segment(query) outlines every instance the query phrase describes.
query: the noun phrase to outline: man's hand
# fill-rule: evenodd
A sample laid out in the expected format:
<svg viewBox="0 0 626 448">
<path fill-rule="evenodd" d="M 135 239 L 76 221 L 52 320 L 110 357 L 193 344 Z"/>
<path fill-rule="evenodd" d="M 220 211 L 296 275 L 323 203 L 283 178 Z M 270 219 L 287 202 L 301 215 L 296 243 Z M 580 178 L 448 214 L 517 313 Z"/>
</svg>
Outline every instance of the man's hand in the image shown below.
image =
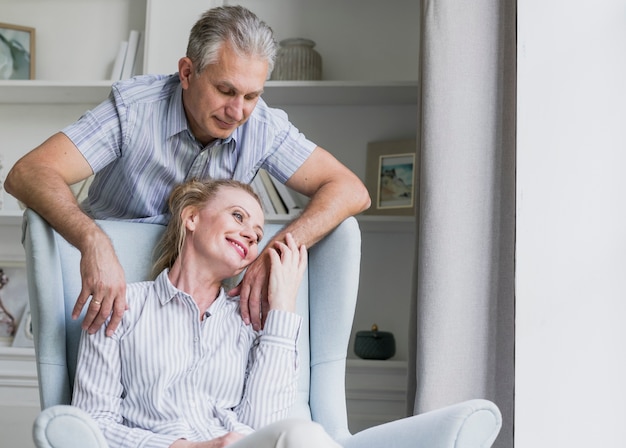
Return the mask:
<svg viewBox="0 0 626 448">
<path fill-rule="evenodd" d="M 124 312 L 127 308 L 126 297 L 126 285 L 124 272 L 115 254 L 113 247 L 108 239 L 101 239 L 91 245 L 81 256 L 80 268 L 82 281 L 82 288 L 72 313 L 72 318 L 76 320 L 90 297 L 92 297 L 82 324 L 82 328 L 93 334 L 100 328 L 108 317 L 112 314 L 111 319 L 106 330 L 106 336 L 112 336 L 120 322 Z"/>
<path fill-rule="evenodd" d="M 249 265 L 240 284 L 227 293 L 232 296 L 240 295 L 240 310 L 242 318 L 246 324 L 251 324 L 256 331 L 260 330 L 265 319 L 269 305 L 267 298 L 267 288 L 271 262 L 267 247 L 257 258 L 253 263 Z"/>
<path fill-rule="evenodd" d="M 242 318 L 246 324 L 252 323 L 254 329 L 258 331 L 263 327 L 269 309 L 281 309 L 295 311 L 295 299 L 307 262 L 307 251 L 304 245 L 298 247 L 292 235 L 287 232 L 284 243 L 278 240 L 270 243 L 254 262 L 248 267 L 240 284 L 227 293 L 232 296 L 240 295 L 240 307 Z"/>
</svg>

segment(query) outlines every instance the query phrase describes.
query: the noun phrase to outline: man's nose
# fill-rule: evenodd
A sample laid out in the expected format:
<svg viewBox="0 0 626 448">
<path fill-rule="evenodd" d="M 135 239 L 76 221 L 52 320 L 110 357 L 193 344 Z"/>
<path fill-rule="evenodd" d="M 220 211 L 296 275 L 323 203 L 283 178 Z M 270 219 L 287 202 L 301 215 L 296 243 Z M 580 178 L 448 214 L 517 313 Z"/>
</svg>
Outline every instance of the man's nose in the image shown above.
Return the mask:
<svg viewBox="0 0 626 448">
<path fill-rule="evenodd" d="M 244 106 L 244 101 L 243 97 L 239 96 L 234 96 L 236 97 L 231 98 L 227 105 L 226 109 L 226 113 L 231 120 L 236 121 L 240 121 L 243 119 L 244 111 L 243 112 Z"/>
</svg>

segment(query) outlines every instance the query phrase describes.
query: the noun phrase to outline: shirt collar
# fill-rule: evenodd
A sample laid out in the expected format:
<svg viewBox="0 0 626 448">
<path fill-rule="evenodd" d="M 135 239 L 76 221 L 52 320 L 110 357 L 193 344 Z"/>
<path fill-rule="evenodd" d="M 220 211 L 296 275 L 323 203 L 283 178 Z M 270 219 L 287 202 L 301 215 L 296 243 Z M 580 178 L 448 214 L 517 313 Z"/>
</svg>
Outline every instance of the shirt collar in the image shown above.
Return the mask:
<svg viewBox="0 0 626 448">
<path fill-rule="evenodd" d="M 178 295 L 188 296 L 190 300 L 193 300 L 191 296 L 175 287 L 171 282 L 168 275 L 169 269 L 165 268 L 158 276 L 155 280 L 155 288 L 161 305 L 165 305 Z M 217 298 L 216 299 L 207 310 L 207 315 L 213 315 L 220 312 L 228 302 L 238 301 L 238 297 L 236 298 L 229 297 L 226 293 L 223 287 L 222 287 Z"/>
<path fill-rule="evenodd" d="M 182 85 L 179 83 L 170 99 L 170 102 L 168 107 L 167 118 L 165 121 L 166 130 L 166 134 L 168 138 L 173 136 L 188 129 L 188 125 L 182 101 Z"/>
<path fill-rule="evenodd" d="M 169 269 L 166 268 L 161 272 L 155 280 L 155 287 L 158 298 L 162 305 L 164 305 L 171 301 L 177 295 L 182 292 L 175 287 L 171 282 L 168 277 Z"/>
</svg>

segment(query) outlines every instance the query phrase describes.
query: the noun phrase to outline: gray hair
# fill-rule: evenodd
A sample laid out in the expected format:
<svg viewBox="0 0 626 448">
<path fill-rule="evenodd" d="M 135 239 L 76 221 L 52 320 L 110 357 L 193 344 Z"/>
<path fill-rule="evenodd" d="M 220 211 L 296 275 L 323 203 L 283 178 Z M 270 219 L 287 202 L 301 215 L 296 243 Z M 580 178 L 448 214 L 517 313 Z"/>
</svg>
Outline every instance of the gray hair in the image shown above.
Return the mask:
<svg viewBox="0 0 626 448">
<path fill-rule="evenodd" d="M 209 65 L 218 61 L 219 51 L 224 43 L 229 43 L 236 52 L 242 55 L 259 57 L 268 61 L 268 76 L 273 69 L 277 51 L 277 44 L 274 38 L 272 29 L 249 10 L 241 6 L 223 6 L 208 10 L 200 18 L 191 29 L 186 54 L 191 60 L 195 66 L 196 73 L 200 73 Z"/>
</svg>

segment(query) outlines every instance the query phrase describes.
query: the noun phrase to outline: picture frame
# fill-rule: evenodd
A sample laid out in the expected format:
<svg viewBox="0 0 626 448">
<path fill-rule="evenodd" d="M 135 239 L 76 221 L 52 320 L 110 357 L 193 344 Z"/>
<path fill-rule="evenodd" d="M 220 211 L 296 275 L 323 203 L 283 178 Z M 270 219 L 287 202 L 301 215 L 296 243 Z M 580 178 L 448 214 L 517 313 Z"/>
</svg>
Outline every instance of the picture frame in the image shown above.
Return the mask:
<svg viewBox="0 0 626 448">
<path fill-rule="evenodd" d="M 372 206 L 364 213 L 369 215 L 398 216 L 415 216 L 415 212 L 418 192 L 417 186 L 417 174 L 419 170 L 419 158 L 416 150 L 417 146 L 415 139 L 368 142 L 367 151 L 366 177 L 365 182 L 372 201 Z"/>
<path fill-rule="evenodd" d="M 28 291 L 25 262 L 12 261 L 0 261 L 0 301 L 2 305 L 0 308 L 0 345 L 12 345 L 18 332 L 19 327 L 28 307 Z"/>
<path fill-rule="evenodd" d="M 5 23 L 0 23 L 0 80 L 30 80 L 35 79 L 35 28 Z"/>
</svg>

